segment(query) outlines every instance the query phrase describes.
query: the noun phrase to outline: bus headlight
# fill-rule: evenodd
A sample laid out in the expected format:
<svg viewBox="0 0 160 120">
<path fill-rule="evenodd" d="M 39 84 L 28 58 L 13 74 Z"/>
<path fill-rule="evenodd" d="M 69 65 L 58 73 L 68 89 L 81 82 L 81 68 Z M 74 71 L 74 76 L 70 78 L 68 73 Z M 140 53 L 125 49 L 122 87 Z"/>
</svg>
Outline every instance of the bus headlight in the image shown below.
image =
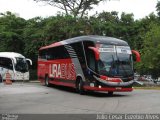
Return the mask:
<svg viewBox="0 0 160 120">
<path fill-rule="evenodd" d="M 101 84 L 100 86 L 99 84 L 98 88 L 102 88 Z"/>
</svg>

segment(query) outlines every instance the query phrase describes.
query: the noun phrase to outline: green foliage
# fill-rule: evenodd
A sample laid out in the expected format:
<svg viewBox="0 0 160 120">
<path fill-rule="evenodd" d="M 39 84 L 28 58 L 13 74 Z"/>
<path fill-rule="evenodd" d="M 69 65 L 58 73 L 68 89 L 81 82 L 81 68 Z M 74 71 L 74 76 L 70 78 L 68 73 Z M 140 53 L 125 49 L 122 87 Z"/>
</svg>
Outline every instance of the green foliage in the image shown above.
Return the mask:
<svg viewBox="0 0 160 120">
<path fill-rule="evenodd" d="M 139 71 L 141 72 L 145 72 L 146 73 L 151 74 L 155 77 L 158 77 L 160 73 L 157 72 L 160 71 L 160 24 L 156 23 L 152 23 L 148 26 L 150 26 L 150 30 L 148 31 L 144 37 L 144 46 L 142 50 L 141 51 L 142 57 L 142 61 L 140 65 L 137 67 L 139 67 Z"/>
<path fill-rule="evenodd" d="M 160 18 L 160 2 L 159 0 L 156 6 L 157 13 Z"/>
<path fill-rule="evenodd" d="M 11 51 L 23 53 L 23 39 L 24 39 L 22 34 L 26 24 L 26 21 L 24 19 L 17 17 L 13 14 L 10 12 L 6 12 L 5 14 L 1 14 L 2 16 L 0 18 L 0 51 Z"/>
</svg>

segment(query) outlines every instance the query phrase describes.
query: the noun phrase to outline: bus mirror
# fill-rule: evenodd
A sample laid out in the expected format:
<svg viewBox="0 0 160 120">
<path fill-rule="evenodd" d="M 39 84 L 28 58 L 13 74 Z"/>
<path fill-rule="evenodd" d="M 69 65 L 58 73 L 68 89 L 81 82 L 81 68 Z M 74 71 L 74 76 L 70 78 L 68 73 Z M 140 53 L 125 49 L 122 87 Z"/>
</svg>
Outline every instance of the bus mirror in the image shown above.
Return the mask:
<svg viewBox="0 0 160 120">
<path fill-rule="evenodd" d="M 32 64 L 32 60 L 30 59 L 26 59 L 26 61 L 28 61 L 31 66 Z"/>
<path fill-rule="evenodd" d="M 95 56 L 95 59 L 98 60 L 100 59 L 100 54 L 97 48 L 95 47 L 87 47 L 90 49 L 94 52 Z"/>
<path fill-rule="evenodd" d="M 138 51 L 134 50 L 132 50 L 132 54 L 135 54 L 136 59 L 135 60 L 136 62 L 140 62 L 141 61 L 140 54 Z"/>
</svg>

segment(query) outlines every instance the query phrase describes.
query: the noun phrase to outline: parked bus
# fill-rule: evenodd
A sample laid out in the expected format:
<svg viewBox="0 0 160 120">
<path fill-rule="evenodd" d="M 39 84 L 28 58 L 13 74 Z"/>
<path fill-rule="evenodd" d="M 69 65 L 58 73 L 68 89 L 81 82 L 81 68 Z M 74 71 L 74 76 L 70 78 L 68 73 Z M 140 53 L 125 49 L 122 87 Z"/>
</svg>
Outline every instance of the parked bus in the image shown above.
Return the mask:
<svg viewBox="0 0 160 120">
<path fill-rule="evenodd" d="M 6 80 L 6 74 L 9 74 L 11 78 L 12 81 L 21 80 L 29 80 L 29 71 L 28 67 L 29 68 L 28 64 L 32 65 L 32 61 L 29 59 L 27 59 L 22 55 L 18 53 L 12 52 L 0 52 L 0 81 Z"/>
<path fill-rule="evenodd" d="M 135 61 L 140 62 L 140 56 L 139 52 L 130 49 L 128 43 L 122 40 L 110 37 L 100 36 L 96 36 L 81 36 L 54 43 L 50 45 L 39 48 L 38 65 L 38 79 L 47 86 L 52 84 L 72 87 L 77 89 L 81 95 L 87 90 L 96 91 L 108 91 L 109 94 L 112 94 L 117 91 L 122 92 L 133 91 L 132 87 L 135 82 L 134 78 L 134 74 L 132 54 L 137 57 Z"/>
</svg>

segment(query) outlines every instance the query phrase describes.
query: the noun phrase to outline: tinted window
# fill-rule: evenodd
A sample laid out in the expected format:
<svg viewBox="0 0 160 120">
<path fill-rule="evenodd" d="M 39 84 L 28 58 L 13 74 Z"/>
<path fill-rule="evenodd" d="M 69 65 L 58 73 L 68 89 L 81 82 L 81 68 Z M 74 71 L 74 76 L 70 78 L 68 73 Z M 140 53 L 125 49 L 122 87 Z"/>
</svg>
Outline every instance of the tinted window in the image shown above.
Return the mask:
<svg viewBox="0 0 160 120">
<path fill-rule="evenodd" d="M 28 70 L 28 65 L 25 59 L 26 58 L 17 58 L 19 57 L 16 58 L 17 62 L 15 66 L 16 71 L 25 72 L 29 71 Z"/>
<path fill-rule="evenodd" d="M 44 49 L 45 50 L 40 50 L 39 53 L 39 58 L 42 59 L 46 59 L 46 50 Z"/>
<path fill-rule="evenodd" d="M 94 71 L 95 71 L 96 67 L 96 64 L 94 52 L 90 49 L 88 47 L 94 46 L 94 43 L 90 41 L 85 41 L 84 43 L 84 47 L 86 56 L 87 62 L 88 67 Z"/>
<path fill-rule="evenodd" d="M 60 47 L 49 48 L 47 51 L 46 57 L 48 60 L 61 59 L 65 59 L 69 58 L 69 55 L 67 51 L 64 46 L 58 46 Z"/>
<path fill-rule="evenodd" d="M 0 67 L 3 67 L 4 68 L 13 70 L 13 67 L 12 60 L 9 58 L 0 57 Z"/>
</svg>

